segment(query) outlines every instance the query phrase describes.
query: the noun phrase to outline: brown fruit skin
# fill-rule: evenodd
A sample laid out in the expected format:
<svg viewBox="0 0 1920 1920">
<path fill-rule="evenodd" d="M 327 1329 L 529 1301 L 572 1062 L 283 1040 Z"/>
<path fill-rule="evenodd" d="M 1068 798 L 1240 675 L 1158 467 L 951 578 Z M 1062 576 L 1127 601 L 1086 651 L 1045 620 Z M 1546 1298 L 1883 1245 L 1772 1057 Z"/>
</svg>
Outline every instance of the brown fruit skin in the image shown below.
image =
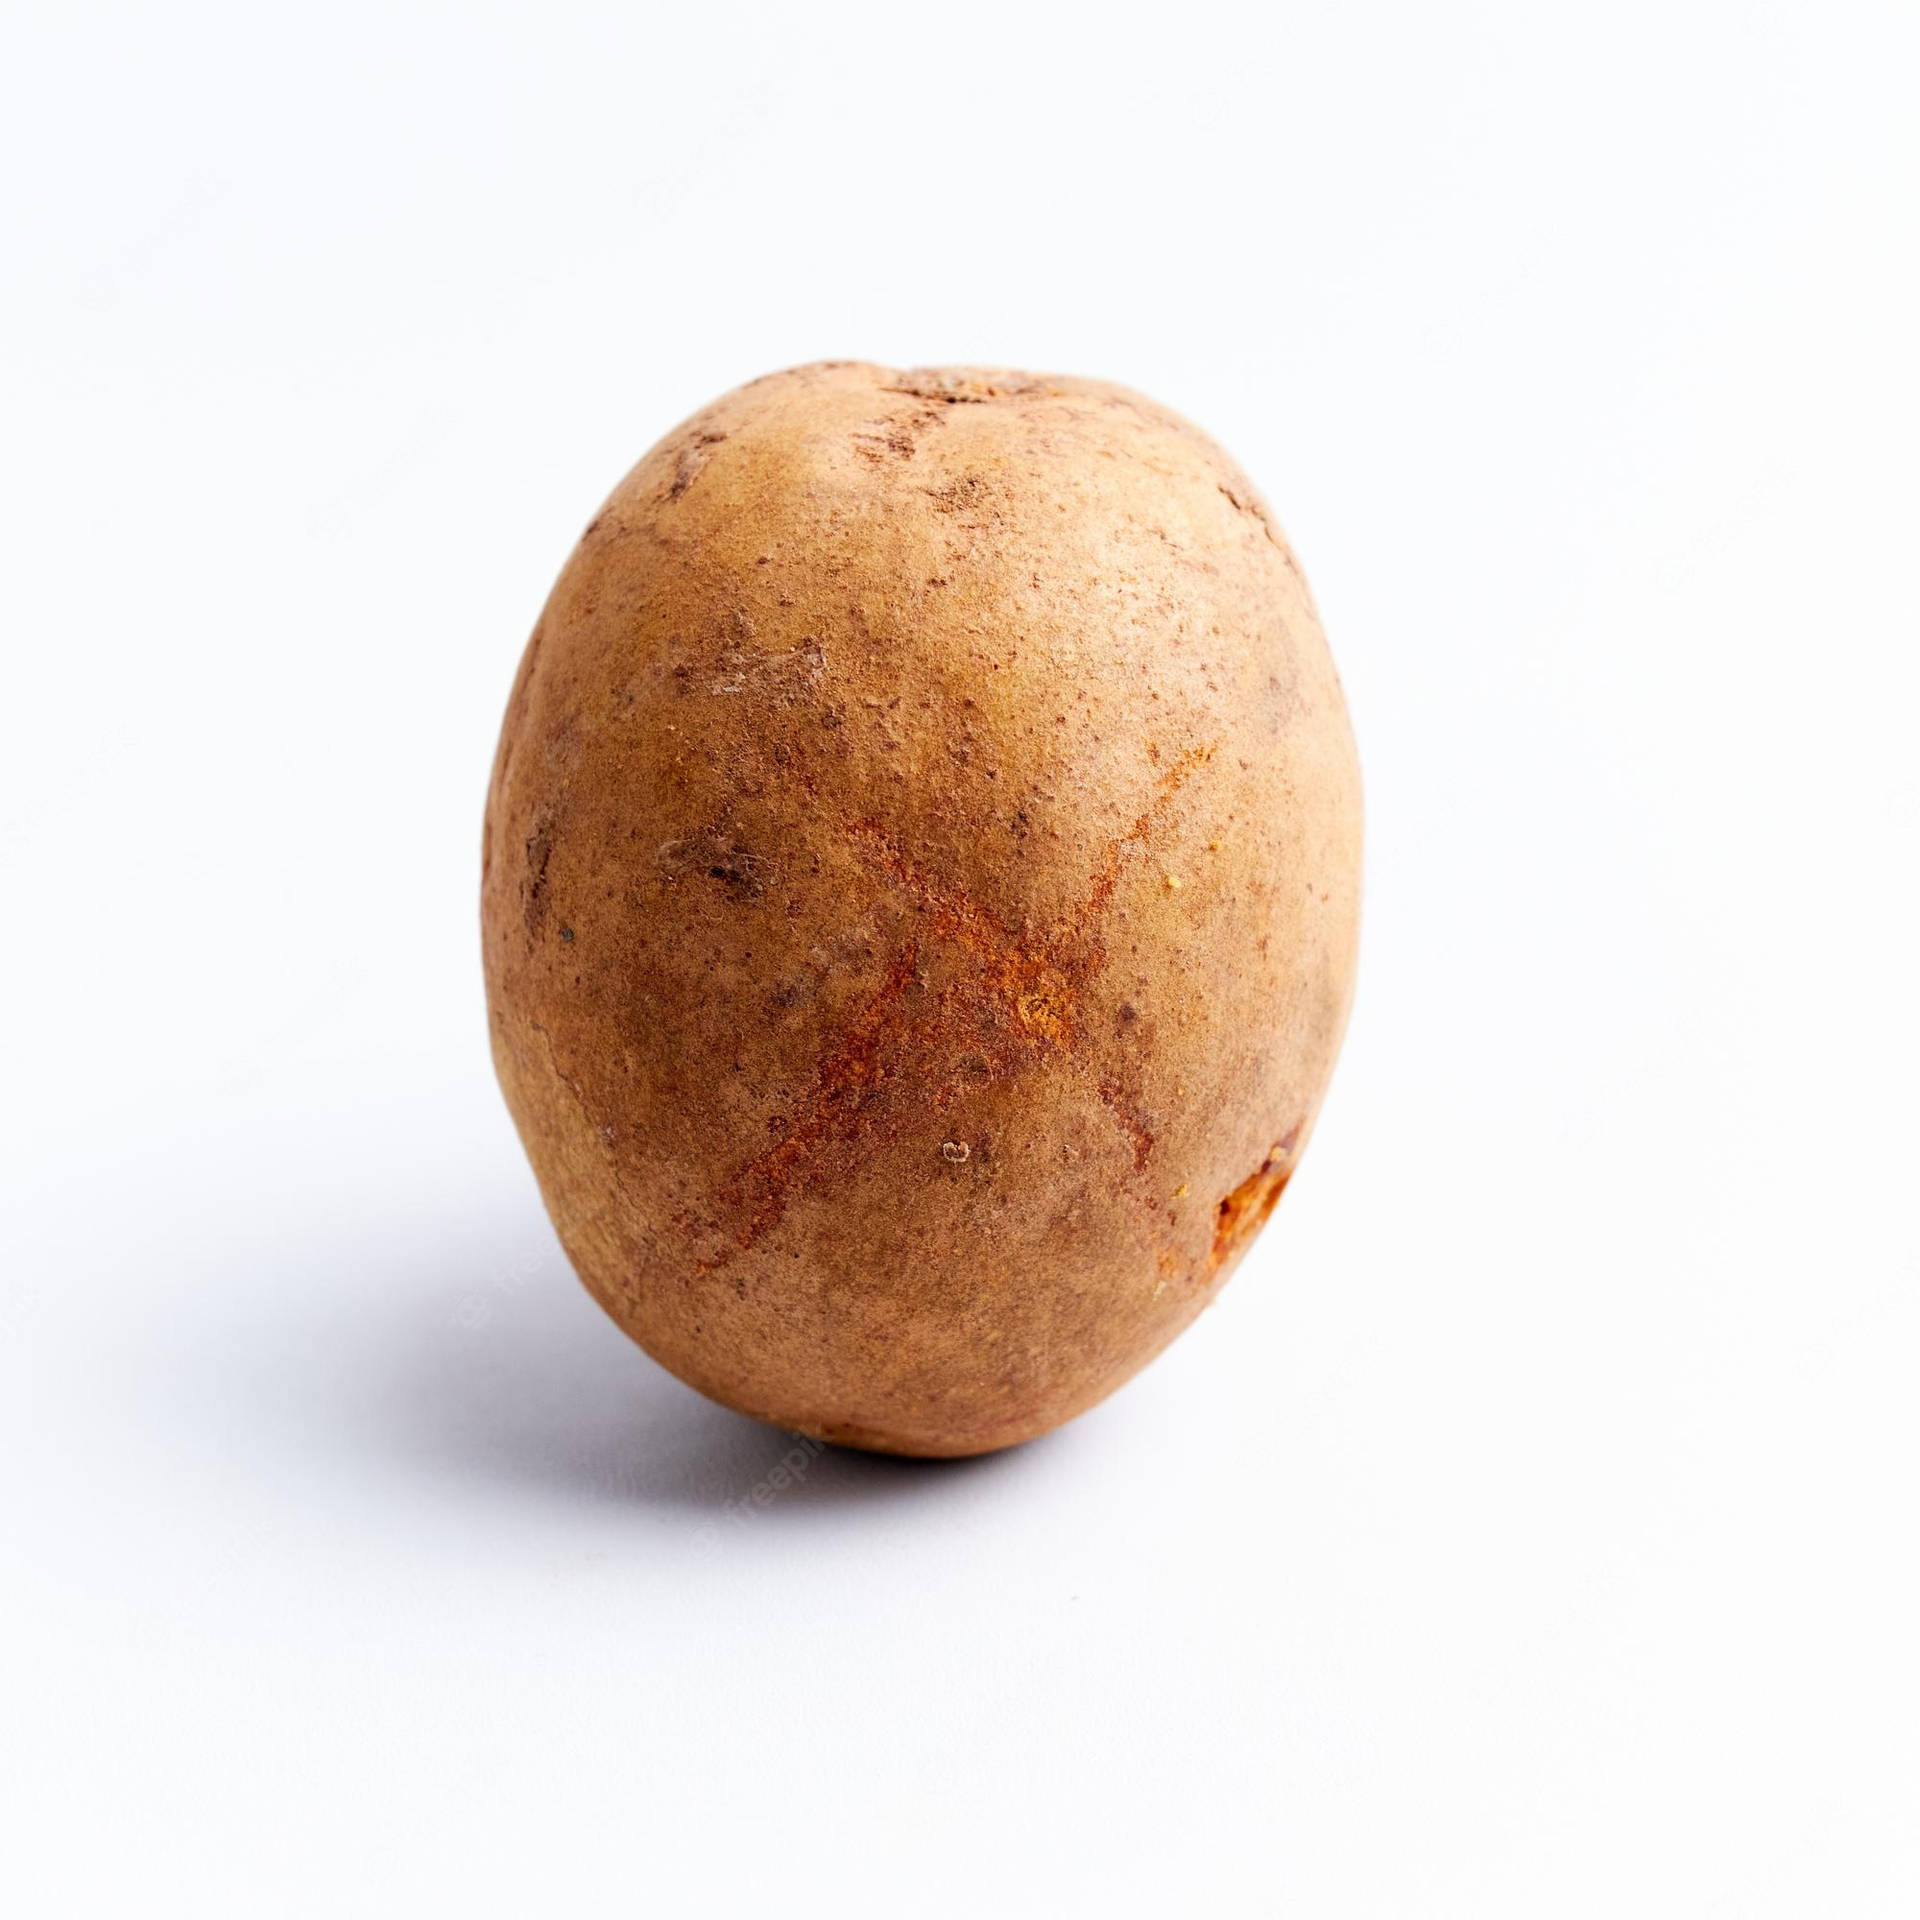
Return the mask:
<svg viewBox="0 0 1920 1920">
<path fill-rule="evenodd" d="M 491 1033 L 498 1074 L 562 1242 L 595 1298 L 662 1365 L 724 1405 L 822 1440 L 912 1455 L 973 1455 L 1042 1434 L 1105 1397 L 1173 1339 L 1211 1299 L 1271 1211 L 1310 1134 L 1347 1019 L 1356 952 L 1361 834 L 1358 768 L 1340 687 L 1298 565 L 1242 472 L 1193 426 L 1128 390 L 1079 378 L 825 362 L 752 381 L 686 422 L 642 459 L 587 528 L 532 634 L 507 709 L 486 811 L 482 920 Z"/>
</svg>

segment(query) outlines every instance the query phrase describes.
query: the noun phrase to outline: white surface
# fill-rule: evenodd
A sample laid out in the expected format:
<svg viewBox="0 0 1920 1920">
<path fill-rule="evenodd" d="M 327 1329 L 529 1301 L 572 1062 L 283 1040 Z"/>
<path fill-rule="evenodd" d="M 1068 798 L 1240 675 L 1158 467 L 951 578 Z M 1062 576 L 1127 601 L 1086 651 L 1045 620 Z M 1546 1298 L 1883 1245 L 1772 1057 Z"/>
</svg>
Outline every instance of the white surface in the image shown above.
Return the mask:
<svg viewBox="0 0 1920 1920">
<path fill-rule="evenodd" d="M 1098 9 L 59 6 L 9 9 L 0 56 L 0 525 L 5 525 L 0 1244 L 0 1895 L 12 1913 L 408 1913 L 1910 1915 L 1920 1904 L 1916 1345 L 1916 521 L 1920 519 L 1915 16 L 1900 7 Z M 613 1333 L 563 1270 L 486 1065 L 475 924 L 481 790 L 512 667 L 553 573 L 604 491 L 665 427 L 743 377 L 823 355 L 1031 364 L 1126 379 L 1212 428 L 1262 482 L 1302 551 L 1349 687 L 1370 787 L 1370 915 L 1350 1048 L 1306 1169 L 1224 1303 L 1150 1374 L 1077 1426 L 1010 1457 L 935 1470 L 829 1454 L 754 1505 L 791 1443 L 698 1402 Z"/>
</svg>

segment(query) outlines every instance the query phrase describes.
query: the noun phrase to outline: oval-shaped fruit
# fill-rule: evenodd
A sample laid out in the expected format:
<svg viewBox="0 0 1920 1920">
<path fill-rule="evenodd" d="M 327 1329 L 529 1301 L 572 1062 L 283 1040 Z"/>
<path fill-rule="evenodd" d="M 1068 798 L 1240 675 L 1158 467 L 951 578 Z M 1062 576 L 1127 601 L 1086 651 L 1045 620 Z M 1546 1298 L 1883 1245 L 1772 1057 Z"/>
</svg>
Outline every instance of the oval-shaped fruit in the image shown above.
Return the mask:
<svg viewBox="0 0 1920 1920">
<path fill-rule="evenodd" d="M 1205 1306 L 1273 1209 L 1312 1128 L 1346 1020 L 1355 961 L 1360 852 L 1359 776 L 1342 696 L 1307 589 L 1287 544 L 1244 474 L 1196 428 L 1132 392 L 1084 379 L 827 363 L 756 380 L 695 416 L 642 459 L 586 530 L 532 634 L 504 720 L 485 824 L 483 930 L 492 1040 L 499 1076 L 564 1246 L 601 1305 L 655 1358 L 708 1396 L 786 1428 L 851 1445 L 930 1456 L 978 1453 L 1042 1433 L 1101 1399 L 1167 1344 Z"/>
</svg>

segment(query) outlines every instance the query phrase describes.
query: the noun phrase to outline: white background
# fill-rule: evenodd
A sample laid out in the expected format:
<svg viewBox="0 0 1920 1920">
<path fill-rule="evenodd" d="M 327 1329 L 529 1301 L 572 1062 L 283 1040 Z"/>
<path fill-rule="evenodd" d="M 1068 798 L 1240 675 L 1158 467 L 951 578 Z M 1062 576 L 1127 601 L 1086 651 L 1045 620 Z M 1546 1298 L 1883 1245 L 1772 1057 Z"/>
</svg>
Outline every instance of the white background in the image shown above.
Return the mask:
<svg viewBox="0 0 1920 1920">
<path fill-rule="evenodd" d="M 0 1894 L 12 1912 L 1908 1916 L 1920 1905 L 1917 1126 L 1920 33 L 1902 6 L 995 7 L 125 6 L 9 6 L 0 51 L 0 803 L 0 1142 Z M 1352 1038 L 1305 1172 L 1221 1305 L 1149 1374 L 1076 1426 L 1010 1456 L 939 1469 L 833 1454 L 755 1507 L 790 1442 L 697 1401 L 617 1336 L 565 1271 L 489 1072 L 475 929 L 481 796 L 509 676 L 552 576 L 606 489 L 666 427 L 740 379 L 819 356 L 1011 364 L 1120 378 L 1201 421 L 1259 478 L 1303 555 L 1348 686 L 1369 784 L 1369 916 Z"/>
</svg>

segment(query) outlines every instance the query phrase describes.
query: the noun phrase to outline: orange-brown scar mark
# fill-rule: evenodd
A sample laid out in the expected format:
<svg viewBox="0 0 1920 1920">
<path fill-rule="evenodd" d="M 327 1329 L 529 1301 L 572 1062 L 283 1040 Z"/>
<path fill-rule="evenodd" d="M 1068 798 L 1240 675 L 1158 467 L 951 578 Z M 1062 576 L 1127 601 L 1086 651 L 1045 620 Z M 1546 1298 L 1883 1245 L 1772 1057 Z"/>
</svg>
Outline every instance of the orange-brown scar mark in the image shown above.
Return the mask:
<svg viewBox="0 0 1920 1920">
<path fill-rule="evenodd" d="M 1293 1173 L 1292 1152 L 1301 1130 L 1297 1124 L 1269 1153 L 1258 1170 L 1217 1203 L 1213 1240 L 1209 1258 L 1209 1271 L 1216 1271 L 1242 1253 L 1268 1221 Z"/>
<path fill-rule="evenodd" d="M 742 1169 L 719 1195 L 725 1214 L 738 1222 L 733 1239 L 742 1250 L 750 1248 L 780 1220 L 795 1192 L 818 1187 L 829 1175 L 850 1176 L 871 1144 L 895 1141 L 915 1115 L 942 1114 L 973 1084 L 1018 1073 L 1037 1056 L 1039 1042 L 1013 1028 L 996 996 L 978 981 L 953 981 L 935 995 L 928 1011 L 909 1013 L 909 987 L 926 991 L 915 961 L 895 968 L 858 1020 L 838 1038 L 816 1069 L 816 1083 L 793 1118 L 779 1117 L 781 1140 Z M 711 1271 L 728 1257 L 725 1252 L 696 1262 L 697 1271 Z M 688 1231 L 700 1232 L 704 1224 L 690 1214 L 682 1222 Z"/>
<path fill-rule="evenodd" d="M 1041 939 L 1025 937 L 1006 926 L 963 887 L 942 883 L 910 860 L 881 824 L 867 817 L 846 822 L 842 830 L 867 868 L 902 892 L 928 917 L 933 932 L 971 951 L 998 971 L 1000 982 L 1024 1027 L 1062 1047 L 1072 1045 L 1078 985 L 1098 974 L 1106 962 L 1093 930 L 1116 892 L 1126 848 L 1150 840 L 1158 814 L 1196 769 L 1212 758 L 1214 746 L 1187 749 L 1160 777 L 1153 798 L 1128 829 L 1106 846 L 1083 901 Z"/>
<path fill-rule="evenodd" d="M 1157 815 L 1196 769 L 1211 759 L 1216 748 L 1209 746 L 1186 750 L 1160 778 L 1152 801 L 1127 831 L 1111 842 L 1092 878 L 1087 899 L 1078 916 L 1083 922 L 1100 916 L 1108 905 L 1118 885 L 1123 857 L 1128 847 L 1145 843 L 1151 836 Z"/>
<path fill-rule="evenodd" d="M 1103 1081 L 1098 1088 L 1101 1099 L 1128 1137 L 1132 1147 L 1133 1164 L 1136 1171 L 1143 1171 L 1155 1145 L 1155 1138 L 1145 1118 L 1127 1092 L 1115 1081 Z"/>
<path fill-rule="evenodd" d="M 866 867 L 907 897 L 925 915 L 931 932 L 967 953 L 981 965 L 982 985 L 991 998 L 1001 1001 L 1022 1030 L 1038 1044 L 1063 1048 L 1073 1044 L 1077 996 L 1076 968 L 1058 932 L 1051 938 L 1034 942 L 1007 927 L 963 887 L 942 884 L 908 859 L 879 823 L 864 819 L 848 822 L 843 831 Z"/>
<path fill-rule="evenodd" d="M 749 1249 L 781 1220 L 797 1185 L 817 1186 L 837 1148 L 850 1175 L 870 1140 L 895 1138 L 903 1122 L 898 1093 L 910 1080 L 916 1108 L 944 1112 L 971 1081 L 958 1062 L 970 1058 L 992 1078 L 1007 1077 L 1079 1043 L 1081 990 L 1107 962 L 1094 925 L 1113 897 L 1126 847 L 1149 839 L 1157 813 L 1213 749 L 1192 749 L 1162 775 L 1149 807 L 1106 849 L 1083 904 L 1040 936 L 1014 931 L 962 885 L 942 881 L 911 860 L 884 826 L 870 817 L 844 821 L 841 831 L 863 866 L 919 909 L 927 931 L 972 962 L 917 1014 L 906 1004 L 919 970 L 918 935 L 910 936 L 868 1004 L 828 1042 L 816 1067 L 816 1081 L 778 1143 L 744 1166 L 720 1194 L 740 1248 Z M 1130 1140 L 1136 1171 L 1144 1166 L 1154 1138 L 1135 1108 L 1102 1088 L 1102 1098 Z M 719 1264 L 724 1255 L 700 1261 L 702 1272 Z"/>
<path fill-rule="evenodd" d="M 794 1172 L 832 1138 L 853 1139 L 867 1126 L 870 1096 L 882 1088 L 891 1069 L 889 1040 L 907 1024 L 904 1001 L 918 970 L 918 943 L 911 936 L 891 962 L 877 991 L 826 1051 L 816 1066 L 816 1085 L 780 1142 L 749 1164 L 731 1184 L 725 1198 L 746 1216 L 740 1231 L 741 1246 L 750 1246 L 779 1220 L 785 1209 L 788 1187 Z"/>
<path fill-rule="evenodd" d="M 981 954 L 998 955 L 1019 944 L 1018 936 L 1004 926 L 963 887 L 943 885 L 908 859 L 882 825 L 869 817 L 847 820 L 842 830 L 864 866 L 908 897 L 927 916 L 933 931 Z"/>
</svg>

